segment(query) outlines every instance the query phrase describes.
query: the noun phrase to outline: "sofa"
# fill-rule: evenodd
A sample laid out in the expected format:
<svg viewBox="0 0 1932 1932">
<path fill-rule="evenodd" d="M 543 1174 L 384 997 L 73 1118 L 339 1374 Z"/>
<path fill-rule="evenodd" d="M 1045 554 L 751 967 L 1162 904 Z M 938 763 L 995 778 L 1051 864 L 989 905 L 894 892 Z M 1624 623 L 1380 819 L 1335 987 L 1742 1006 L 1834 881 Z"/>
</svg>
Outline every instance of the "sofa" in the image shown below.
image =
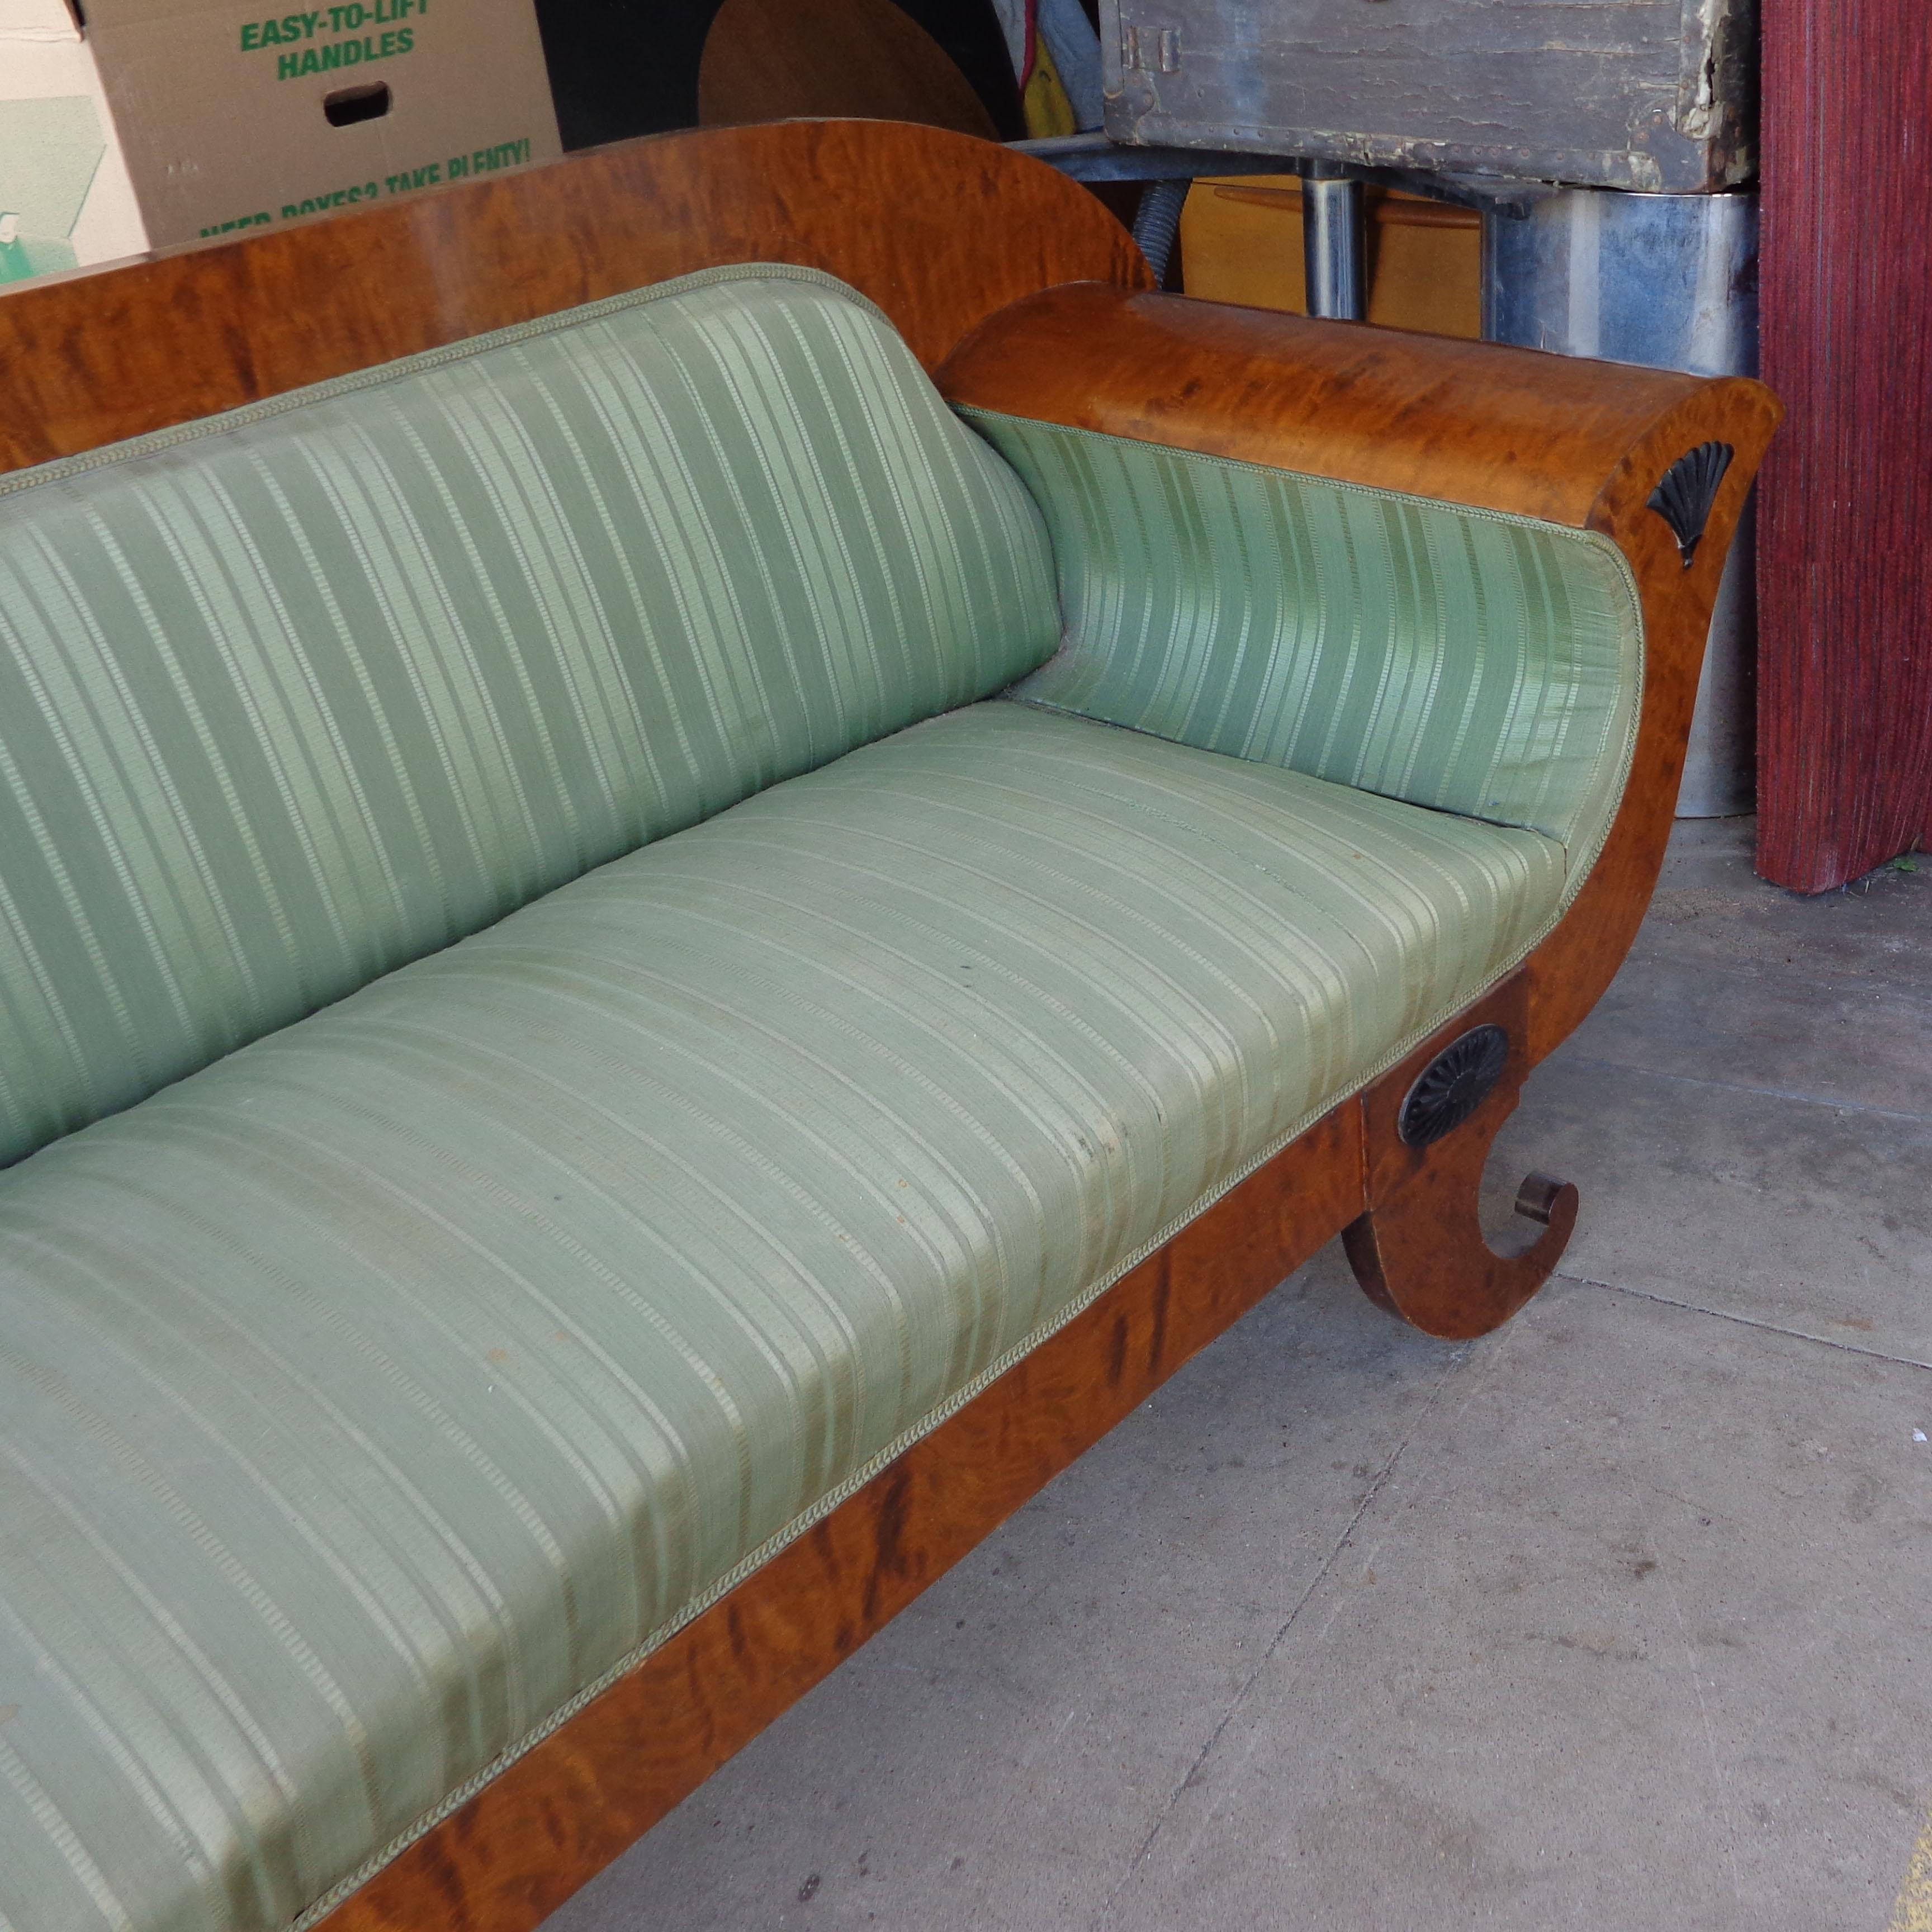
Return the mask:
<svg viewBox="0 0 1932 1932">
<path fill-rule="evenodd" d="M 1339 1232 L 1369 1292 L 1435 1334 L 1472 1335 L 1506 1317 L 1550 1271 L 1576 1210 L 1574 1188 L 1533 1176 L 1518 1204 L 1541 1233 L 1502 1254 L 1475 1222 L 1482 1158 L 1522 1081 L 1613 972 L 1654 876 L 1716 572 L 1776 409 L 1765 391 L 1220 308 L 1156 294 L 1110 217 L 1036 164 L 932 130 L 801 123 L 646 142 L 369 215 L 190 252 L 7 298 L 0 334 L 37 400 L 0 501 L 0 1924 L 23 1932 L 280 1932 L 280 1928 L 531 1924 L 1299 1260 Z M 171 368 L 153 387 L 100 380 L 116 356 Z M 480 328 L 470 290 L 529 312 Z M 1059 237 L 1011 242 L 1013 208 Z"/>
</svg>

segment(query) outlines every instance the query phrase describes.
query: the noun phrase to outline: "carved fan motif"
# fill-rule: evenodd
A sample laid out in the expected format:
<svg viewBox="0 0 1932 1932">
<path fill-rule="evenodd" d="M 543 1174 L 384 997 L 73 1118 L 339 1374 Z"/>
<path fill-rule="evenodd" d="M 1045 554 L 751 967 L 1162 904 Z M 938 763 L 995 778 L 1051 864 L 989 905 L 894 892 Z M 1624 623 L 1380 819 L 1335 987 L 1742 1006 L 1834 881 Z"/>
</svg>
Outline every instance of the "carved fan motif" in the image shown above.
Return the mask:
<svg viewBox="0 0 1932 1932">
<path fill-rule="evenodd" d="M 1648 500 L 1647 506 L 1664 518 L 1677 538 L 1684 568 L 1689 568 L 1702 538 L 1717 492 L 1735 454 L 1732 445 L 1712 440 L 1698 446 L 1679 458 L 1666 472 Z"/>
<path fill-rule="evenodd" d="M 1452 1042 L 1419 1076 L 1403 1102 L 1397 1125 L 1401 1139 L 1412 1146 L 1426 1146 L 1448 1134 L 1472 1116 L 1494 1088 L 1508 1064 L 1510 1038 L 1503 1028 L 1492 1024 L 1476 1027 Z"/>
</svg>

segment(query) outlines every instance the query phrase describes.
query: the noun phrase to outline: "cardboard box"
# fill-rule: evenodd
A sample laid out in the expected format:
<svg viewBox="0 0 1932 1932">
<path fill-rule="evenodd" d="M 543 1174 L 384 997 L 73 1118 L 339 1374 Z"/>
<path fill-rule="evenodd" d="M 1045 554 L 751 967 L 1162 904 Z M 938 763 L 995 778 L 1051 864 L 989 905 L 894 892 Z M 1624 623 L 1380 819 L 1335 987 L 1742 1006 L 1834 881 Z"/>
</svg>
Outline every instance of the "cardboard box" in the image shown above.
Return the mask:
<svg viewBox="0 0 1932 1932">
<path fill-rule="evenodd" d="M 0 283 L 250 227 L 309 218 L 560 153 L 532 0 L 341 0 L 272 14 L 268 0 L 80 0 L 84 16 L 70 11 L 69 0 L 0 0 Z"/>
<path fill-rule="evenodd" d="M 1475 209 L 1370 184 L 1365 191 L 1367 320 L 1379 326 L 1475 340 L 1481 338 L 1482 218 Z M 1185 202 L 1178 232 L 1186 292 L 1205 300 L 1306 314 L 1300 182 L 1294 176 L 1257 176 L 1196 178 Z"/>
</svg>

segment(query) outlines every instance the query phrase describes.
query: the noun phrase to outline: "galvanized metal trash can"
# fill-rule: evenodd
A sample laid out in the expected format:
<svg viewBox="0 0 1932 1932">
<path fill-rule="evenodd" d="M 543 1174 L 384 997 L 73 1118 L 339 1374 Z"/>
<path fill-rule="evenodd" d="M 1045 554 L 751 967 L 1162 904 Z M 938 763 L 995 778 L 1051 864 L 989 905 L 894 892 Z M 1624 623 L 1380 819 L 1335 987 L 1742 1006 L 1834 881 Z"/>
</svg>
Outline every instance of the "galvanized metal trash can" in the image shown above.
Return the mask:
<svg viewBox="0 0 1932 1932">
<path fill-rule="evenodd" d="M 1706 375 L 1757 374 L 1757 214 L 1756 194 L 1655 194 L 1597 189 L 1562 189 L 1531 203 L 1527 214 L 1486 210 L 1484 238 L 1484 333 L 1491 340 Z M 1677 808 L 1679 818 L 1708 818 L 1748 812 L 1754 808 L 1756 608 L 1753 534 L 1749 510 L 1726 568 L 1716 605 Z"/>
</svg>

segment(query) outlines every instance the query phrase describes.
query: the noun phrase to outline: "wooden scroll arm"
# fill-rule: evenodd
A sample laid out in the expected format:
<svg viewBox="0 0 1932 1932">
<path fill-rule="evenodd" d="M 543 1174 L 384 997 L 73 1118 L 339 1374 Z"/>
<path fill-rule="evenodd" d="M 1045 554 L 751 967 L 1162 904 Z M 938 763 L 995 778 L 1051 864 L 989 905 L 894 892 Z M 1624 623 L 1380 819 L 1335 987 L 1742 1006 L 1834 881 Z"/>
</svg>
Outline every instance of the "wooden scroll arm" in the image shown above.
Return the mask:
<svg viewBox="0 0 1932 1932">
<path fill-rule="evenodd" d="M 1522 1252 L 1500 1256 L 1484 1240 L 1476 1214 L 1484 1157 L 1529 1072 L 1588 1012 L 1622 962 L 1654 885 L 1675 806 L 1688 730 L 1719 575 L 1753 476 L 1782 412 L 1768 390 L 1742 378 L 1714 380 L 1086 284 L 1044 291 L 991 316 L 952 354 L 938 380 L 956 404 L 1599 532 L 1618 544 L 1637 579 L 1646 632 L 1645 683 L 1632 769 L 1602 854 L 1561 922 L 1522 966 L 1360 1096 L 1364 1210 L 1344 1234 L 1358 1279 L 1372 1300 L 1435 1335 L 1468 1337 L 1504 1321 L 1548 1278 L 1576 1220 L 1576 1189 L 1533 1175 L 1517 1206 L 1546 1231 Z M 1419 1078 L 1481 1028 L 1503 1041 L 1492 1083 L 1468 1116 L 1430 1138 L 1405 1115 Z"/>
<path fill-rule="evenodd" d="M 1636 572 L 1646 624 L 1646 682 L 1636 757 L 1616 820 L 1591 876 L 1559 926 L 1527 964 L 1526 1064 L 1544 1058 L 1590 1010 L 1622 961 L 1653 890 L 1674 808 L 1686 736 L 1718 579 L 1751 479 L 1782 411 L 1768 390 L 1745 378 L 1712 380 L 1082 283 L 1034 294 L 988 317 L 939 370 L 940 386 L 954 403 L 1604 532 L 1618 544 Z M 1688 566 L 1670 524 L 1648 502 L 1679 460 L 1712 442 L 1731 448 Z"/>
</svg>

